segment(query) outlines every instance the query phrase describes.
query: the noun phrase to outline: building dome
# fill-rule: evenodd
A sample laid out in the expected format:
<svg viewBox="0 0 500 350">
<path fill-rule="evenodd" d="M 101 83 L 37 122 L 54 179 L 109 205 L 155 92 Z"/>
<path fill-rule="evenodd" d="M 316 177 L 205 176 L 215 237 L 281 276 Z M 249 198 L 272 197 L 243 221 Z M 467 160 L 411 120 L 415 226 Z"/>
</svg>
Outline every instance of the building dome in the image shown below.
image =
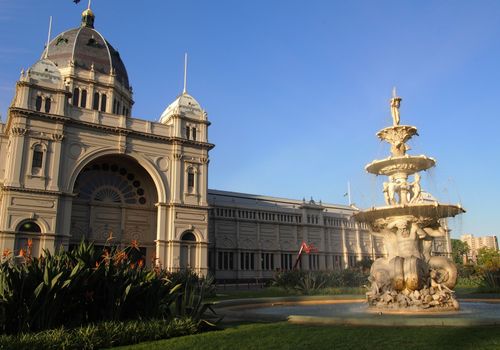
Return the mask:
<svg viewBox="0 0 500 350">
<path fill-rule="evenodd" d="M 87 9 L 82 14 L 81 27 L 68 30 L 58 35 L 49 43 L 47 56 L 45 50 L 41 57 L 51 60 L 60 69 L 73 65 L 77 68 L 89 70 L 93 69 L 96 72 L 104 74 L 114 74 L 117 81 L 121 83 L 125 88 L 129 89 L 128 74 L 118 52 L 105 39 L 93 26 L 95 17 L 91 10 Z"/>
<path fill-rule="evenodd" d="M 185 92 L 179 96 L 165 109 L 160 118 L 159 123 L 167 123 L 168 119 L 173 115 L 181 115 L 189 118 L 201 120 L 207 119 L 205 113 L 198 102 L 190 95 Z"/>
</svg>

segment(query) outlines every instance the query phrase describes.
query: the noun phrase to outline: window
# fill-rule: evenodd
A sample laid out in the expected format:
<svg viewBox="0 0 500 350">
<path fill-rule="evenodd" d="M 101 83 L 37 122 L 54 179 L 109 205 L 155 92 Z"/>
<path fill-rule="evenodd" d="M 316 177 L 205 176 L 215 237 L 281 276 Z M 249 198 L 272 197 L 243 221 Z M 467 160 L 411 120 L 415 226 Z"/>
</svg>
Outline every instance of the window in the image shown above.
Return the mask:
<svg viewBox="0 0 500 350">
<path fill-rule="evenodd" d="M 196 140 L 196 128 L 193 127 L 192 130 L 192 139 L 195 140 Z"/>
<path fill-rule="evenodd" d="M 32 175 L 41 175 L 43 166 L 43 160 L 44 154 L 42 146 L 38 144 L 34 146 L 33 151 L 32 157 L 31 172 Z"/>
<path fill-rule="evenodd" d="M 185 129 L 186 134 L 186 138 L 189 139 L 190 137 L 190 127 L 188 126 L 187 125 Z"/>
<path fill-rule="evenodd" d="M 241 252 L 240 255 L 240 269 L 243 270 L 254 270 L 255 268 L 255 253 L 247 252 Z"/>
<path fill-rule="evenodd" d="M 101 97 L 101 106 L 100 111 L 105 112 L 106 112 L 106 108 L 107 98 L 106 94 L 102 94 Z"/>
<path fill-rule="evenodd" d="M 319 268 L 319 255 L 315 255 L 311 254 L 310 256 L 309 254 L 309 269 L 312 270 L 318 270 Z"/>
<path fill-rule="evenodd" d="M 41 233 L 41 229 L 38 224 L 32 221 L 28 221 L 21 224 L 18 229 L 19 232 L 28 233 Z"/>
<path fill-rule="evenodd" d="M 79 94 L 80 90 L 77 88 L 75 88 L 73 94 L 72 101 L 74 106 L 78 106 L 79 102 Z"/>
<path fill-rule="evenodd" d="M 87 97 L 87 92 L 86 90 L 82 90 L 81 95 L 80 107 L 84 108 L 86 107 Z"/>
<path fill-rule="evenodd" d="M 282 253 L 281 256 L 281 268 L 284 270 L 291 270 L 293 266 L 292 263 L 292 254 L 286 253 Z"/>
<path fill-rule="evenodd" d="M 51 99 L 48 97 L 46 97 L 45 100 L 45 113 L 49 113 L 51 108 Z"/>
<path fill-rule="evenodd" d="M 220 252 L 219 250 L 218 255 L 218 269 L 221 270 L 233 270 L 234 268 L 234 253 L 232 252 Z"/>
<path fill-rule="evenodd" d="M 264 270 L 274 270 L 274 257 L 272 253 L 262 253 L 261 256 L 261 269 Z"/>
<path fill-rule="evenodd" d="M 35 107 L 36 111 L 40 111 L 41 110 L 42 102 L 42 98 L 41 96 L 37 96 L 36 99 L 35 103 Z"/>
<path fill-rule="evenodd" d="M 99 108 L 99 93 L 95 92 L 94 94 L 93 101 L 93 107 L 92 105 L 93 110 L 98 110 Z"/>
<path fill-rule="evenodd" d="M 190 191 L 191 193 L 194 189 L 194 185 L 195 180 L 194 173 L 192 169 L 191 168 L 188 172 L 187 183 L 189 193 Z"/>
</svg>

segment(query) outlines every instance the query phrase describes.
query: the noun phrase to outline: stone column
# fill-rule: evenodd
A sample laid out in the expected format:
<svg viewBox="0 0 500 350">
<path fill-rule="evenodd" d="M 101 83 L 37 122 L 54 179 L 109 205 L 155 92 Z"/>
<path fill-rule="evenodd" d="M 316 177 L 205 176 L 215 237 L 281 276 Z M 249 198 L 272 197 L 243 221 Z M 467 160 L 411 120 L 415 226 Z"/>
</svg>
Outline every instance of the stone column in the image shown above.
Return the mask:
<svg viewBox="0 0 500 350">
<path fill-rule="evenodd" d="M 11 134 L 10 141 L 11 141 L 11 145 L 8 164 L 7 165 L 5 173 L 5 181 L 4 185 L 11 187 L 20 187 L 22 182 L 22 170 L 24 162 L 25 157 L 24 152 L 25 136 L 27 132 L 26 128 L 19 126 L 15 126 L 10 129 Z"/>
<path fill-rule="evenodd" d="M 181 195 L 184 189 L 182 176 L 183 175 L 182 170 L 182 166 L 181 161 L 183 157 L 182 151 L 179 145 L 174 145 L 172 174 L 171 197 L 171 202 L 176 204 L 181 203 Z"/>
<path fill-rule="evenodd" d="M 49 190 L 54 191 L 59 191 L 59 176 L 60 162 L 62 154 L 61 154 L 63 135 L 59 133 L 52 134 L 52 140 L 53 140 L 51 144 L 52 148 L 52 156 L 50 172 L 50 183 Z"/>
<path fill-rule="evenodd" d="M 157 203 L 157 231 L 155 243 L 156 243 L 156 263 L 161 264 L 166 268 L 167 260 L 167 236 L 166 238 L 167 230 L 167 216 L 168 208 L 166 203 Z"/>
<path fill-rule="evenodd" d="M 344 268 L 348 268 L 349 267 L 348 254 L 346 242 L 346 238 L 345 225 L 342 224 L 341 230 L 342 242 L 342 248 L 343 256 Z"/>
<path fill-rule="evenodd" d="M 361 240 L 359 228 L 359 226 L 356 222 L 355 226 L 356 238 L 356 247 L 357 253 L 356 251 L 357 261 L 361 261 L 363 252 L 362 251 Z"/>
</svg>

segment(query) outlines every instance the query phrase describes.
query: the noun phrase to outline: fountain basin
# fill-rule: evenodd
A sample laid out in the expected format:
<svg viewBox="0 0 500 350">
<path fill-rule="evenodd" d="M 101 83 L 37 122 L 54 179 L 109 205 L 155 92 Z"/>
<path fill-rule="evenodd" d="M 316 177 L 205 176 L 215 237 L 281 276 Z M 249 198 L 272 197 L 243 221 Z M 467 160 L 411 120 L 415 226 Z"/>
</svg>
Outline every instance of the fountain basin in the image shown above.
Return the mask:
<svg viewBox="0 0 500 350">
<path fill-rule="evenodd" d="M 373 223 L 376 225 L 376 220 L 385 220 L 386 218 L 400 216 L 406 216 L 410 215 L 419 218 L 428 218 L 434 221 L 442 218 L 453 217 L 466 211 L 460 205 L 442 204 L 436 202 L 430 203 L 426 203 L 416 203 L 400 205 L 376 207 L 353 214 L 353 218 L 358 221 L 368 223 Z"/>
<path fill-rule="evenodd" d="M 373 174 L 391 176 L 398 173 L 404 173 L 408 175 L 411 175 L 420 171 L 429 169 L 435 165 L 436 161 L 432 158 L 423 155 L 417 156 L 412 156 L 404 155 L 406 156 L 395 157 L 391 157 L 381 160 L 376 160 L 372 162 L 365 167 L 366 171 Z"/>
<path fill-rule="evenodd" d="M 263 320 L 272 321 L 287 320 L 292 323 L 309 324 L 341 325 L 380 326 L 461 326 L 500 325 L 500 299 L 460 299 L 460 311 L 436 311 L 428 312 L 405 310 L 391 311 L 368 308 L 364 300 L 332 300 L 325 299 L 319 300 L 282 301 L 278 300 L 266 303 L 260 302 L 248 304 L 248 301 L 241 300 L 242 305 L 234 305 L 226 307 L 218 308 L 218 312 L 234 317 L 238 315 L 241 319 L 252 320 Z"/>
</svg>

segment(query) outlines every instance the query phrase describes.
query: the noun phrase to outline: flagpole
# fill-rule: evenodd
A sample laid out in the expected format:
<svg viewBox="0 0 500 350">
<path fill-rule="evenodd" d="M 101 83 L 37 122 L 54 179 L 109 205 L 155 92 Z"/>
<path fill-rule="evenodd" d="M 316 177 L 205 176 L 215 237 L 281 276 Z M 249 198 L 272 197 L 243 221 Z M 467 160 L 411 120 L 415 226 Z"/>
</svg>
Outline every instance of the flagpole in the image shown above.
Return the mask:
<svg viewBox="0 0 500 350">
<path fill-rule="evenodd" d="M 46 48 L 45 55 L 44 59 L 45 58 L 49 57 L 48 56 L 49 47 L 51 34 L 52 20 L 52 16 L 50 16 L 49 21 L 49 28 L 48 32 Z"/>
<path fill-rule="evenodd" d="M 352 203 L 351 198 L 351 189 L 350 182 L 349 180 L 347 184 L 348 186 L 348 201 L 350 207 Z"/>
</svg>

